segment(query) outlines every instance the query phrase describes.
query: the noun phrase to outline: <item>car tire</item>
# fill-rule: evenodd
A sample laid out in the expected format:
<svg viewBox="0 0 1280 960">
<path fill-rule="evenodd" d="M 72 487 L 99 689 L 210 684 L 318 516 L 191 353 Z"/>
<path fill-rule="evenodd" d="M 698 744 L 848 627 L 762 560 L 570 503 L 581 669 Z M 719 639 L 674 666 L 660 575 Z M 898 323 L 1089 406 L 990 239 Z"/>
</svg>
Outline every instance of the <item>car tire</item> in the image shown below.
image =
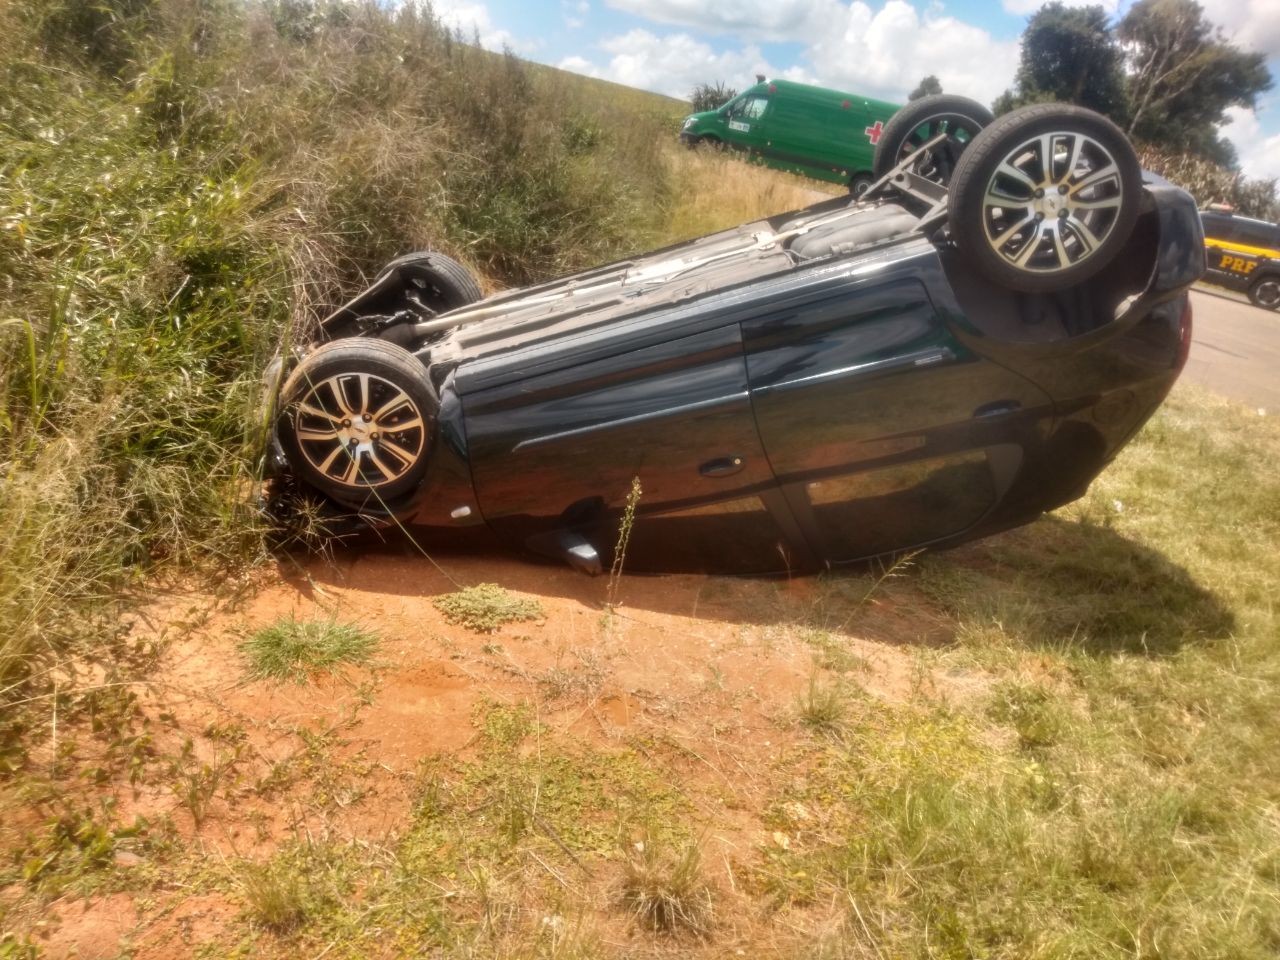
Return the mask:
<svg viewBox="0 0 1280 960">
<path fill-rule="evenodd" d="M 405 283 L 407 290 L 416 294 L 428 308 L 438 313 L 468 305 L 482 299 L 483 294 L 475 278 L 461 263 L 446 255 L 432 251 L 420 251 L 398 257 L 383 267 L 375 279 L 375 283 L 396 271 Z"/>
<path fill-rule="evenodd" d="M 382 340 L 356 337 L 328 342 L 304 358 L 282 386 L 275 430 L 293 474 L 303 483 L 337 502 L 351 507 L 380 506 L 413 490 L 425 476 L 432 433 L 439 404 L 422 363 L 407 350 Z"/>
<path fill-rule="evenodd" d="M 879 179 L 925 142 L 945 130 L 951 135 L 925 161 L 922 175 L 944 185 L 949 183 L 959 157 L 981 130 L 993 122 L 993 113 L 979 102 L 964 97 L 941 94 L 923 97 L 909 103 L 894 114 L 883 129 L 876 145 L 873 166 L 874 179 Z"/>
<path fill-rule="evenodd" d="M 864 173 L 857 173 L 850 177 L 848 184 L 848 190 L 850 195 L 856 199 L 862 197 L 874 182 L 873 178 L 870 174 Z"/>
<path fill-rule="evenodd" d="M 960 254 L 987 278 L 1009 288 L 1027 293 L 1062 289 L 1081 282 L 1105 267 L 1126 243 L 1138 216 L 1142 187 L 1140 166 L 1133 148 L 1121 130 L 1107 118 L 1085 108 L 1060 104 L 1041 104 L 1021 108 L 1001 117 L 982 131 L 960 157 L 948 192 L 949 233 Z"/>
<path fill-rule="evenodd" d="M 1280 309 L 1280 275 L 1273 274 L 1257 278 L 1250 286 L 1247 291 L 1249 299 L 1254 305 L 1270 310 Z"/>
</svg>

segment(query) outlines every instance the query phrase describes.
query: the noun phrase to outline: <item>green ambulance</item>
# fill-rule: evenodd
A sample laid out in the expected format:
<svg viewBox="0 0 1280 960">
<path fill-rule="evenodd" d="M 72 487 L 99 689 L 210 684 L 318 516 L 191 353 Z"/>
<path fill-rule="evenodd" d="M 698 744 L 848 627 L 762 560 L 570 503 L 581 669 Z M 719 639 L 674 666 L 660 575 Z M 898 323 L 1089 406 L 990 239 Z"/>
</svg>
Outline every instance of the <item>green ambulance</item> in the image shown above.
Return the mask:
<svg viewBox="0 0 1280 960">
<path fill-rule="evenodd" d="M 684 120 L 679 140 L 689 146 L 704 144 L 741 150 L 768 166 L 847 186 L 857 196 L 873 182 L 872 171 L 874 150 L 887 121 L 899 108 L 895 105 L 853 94 L 782 80 L 768 80 L 756 84 L 716 110 L 692 114 Z"/>
</svg>

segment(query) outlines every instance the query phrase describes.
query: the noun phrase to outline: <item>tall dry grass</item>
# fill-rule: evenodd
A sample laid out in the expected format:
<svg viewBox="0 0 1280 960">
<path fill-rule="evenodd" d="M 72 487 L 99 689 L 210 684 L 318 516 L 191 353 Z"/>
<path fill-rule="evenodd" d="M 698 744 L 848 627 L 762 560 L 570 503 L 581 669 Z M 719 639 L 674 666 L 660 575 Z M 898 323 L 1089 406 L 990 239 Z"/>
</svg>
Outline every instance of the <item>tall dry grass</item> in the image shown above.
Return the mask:
<svg viewBox="0 0 1280 960">
<path fill-rule="evenodd" d="M 845 193 L 839 187 L 750 163 L 733 154 L 706 149 L 690 150 L 669 146 L 665 158 L 668 176 L 681 187 L 669 203 L 662 239 L 666 242 L 676 242 L 807 206 L 826 197 Z"/>
<path fill-rule="evenodd" d="M 662 145 L 674 136 L 672 103 L 659 98 L 621 110 L 565 75 L 463 44 L 425 9 L 341 0 L 101 0 L 37 0 L 0 8 L 0 707 L 43 695 L 47 679 L 117 645 L 118 606 L 129 585 L 175 559 L 226 569 L 258 554 L 262 531 L 250 496 L 258 459 L 255 424 L 259 372 L 280 343 L 345 297 L 390 257 L 412 249 L 441 248 L 476 268 L 491 285 L 527 282 L 629 253 L 654 241 L 670 192 Z"/>
</svg>

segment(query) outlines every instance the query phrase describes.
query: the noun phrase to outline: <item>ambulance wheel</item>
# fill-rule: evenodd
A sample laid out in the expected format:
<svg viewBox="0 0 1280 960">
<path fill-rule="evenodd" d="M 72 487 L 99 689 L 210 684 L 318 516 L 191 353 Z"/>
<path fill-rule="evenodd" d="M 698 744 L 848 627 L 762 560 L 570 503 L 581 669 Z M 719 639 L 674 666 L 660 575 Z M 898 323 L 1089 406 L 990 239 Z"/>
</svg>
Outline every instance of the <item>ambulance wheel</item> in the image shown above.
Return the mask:
<svg viewBox="0 0 1280 960">
<path fill-rule="evenodd" d="M 848 186 L 849 194 L 856 199 L 862 197 L 873 183 L 874 181 L 870 175 L 865 173 L 859 173 L 852 176 L 849 181 Z"/>
<path fill-rule="evenodd" d="M 1280 275 L 1270 275 L 1261 277 L 1254 281 L 1248 289 L 1248 297 L 1253 304 L 1266 309 L 1273 310 L 1280 309 Z"/>
<path fill-rule="evenodd" d="M 1038 292 L 1062 289 L 1083 281 L 1105 267 L 1126 244 L 1138 216 L 1142 187 L 1139 160 L 1123 132 L 1107 118 L 1085 108 L 1060 104 L 1038 104 L 1011 111 L 983 129 L 960 157 L 948 191 L 948 221 L 951 237 L 960 254 L 988 278 L 1012 290 Z"/>
<path fill-rule="evenodd" d="M 975 100 L 953 95 L 940 94 L 924 97 L 909 103 L 892 116 L 884 128 L 876 145 L 873 167 L 874 177 L 878 179 L 940 133 L 946 133 L 948 138 L 930 150 L 928 156 L 916 167 L 916 172 L 930 180 L 945 185 L 949 183 L 960 155 L 979 132 L 993 121 L 993 113 Z"/>
</svg>

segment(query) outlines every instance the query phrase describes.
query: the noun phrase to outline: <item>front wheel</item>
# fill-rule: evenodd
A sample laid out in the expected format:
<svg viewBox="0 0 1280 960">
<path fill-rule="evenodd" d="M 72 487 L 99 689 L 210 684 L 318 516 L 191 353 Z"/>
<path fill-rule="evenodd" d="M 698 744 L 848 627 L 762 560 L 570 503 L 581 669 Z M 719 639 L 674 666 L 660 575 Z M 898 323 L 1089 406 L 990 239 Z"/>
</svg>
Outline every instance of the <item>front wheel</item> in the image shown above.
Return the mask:
<svg viewBox="0 0 1280 960">
<path fill-rule="evenodd" d="M 302 360 L 283 386 L 275 430 L 294 475 L 309 486 L 340 503 L 356 507 L 381 504 L 412 491 L 425 475 L 430 438 L 439 404 L 421 362 L 406 350 L 385 341 L 368 338 L 348 338 L 327 343 Z"/>
<path fill-rule="evenodd" d="M 1138 215 L 1142 187 L 1139 160 L 1123 132 L 1107 118 L 1083 108 L 1058 103 L 1027 106 L 1004 115 L 982 131 L 961 156 L 949 189 L 948 224 L 959 253 L 990 279 L 1015 291 L 1038 292 L 1062 289 L 1081 282 L 1104 268 L 1127 242 Z"/>
<path fill-rule="evenodd" d="M 1248 290 L 1248 297 L 1253 304 L 1265 309 L 1274 310 L 1280 309 L 1280 275 L 1271 275 L 1258 278 L 1252 283 Z"/>
</svg>

